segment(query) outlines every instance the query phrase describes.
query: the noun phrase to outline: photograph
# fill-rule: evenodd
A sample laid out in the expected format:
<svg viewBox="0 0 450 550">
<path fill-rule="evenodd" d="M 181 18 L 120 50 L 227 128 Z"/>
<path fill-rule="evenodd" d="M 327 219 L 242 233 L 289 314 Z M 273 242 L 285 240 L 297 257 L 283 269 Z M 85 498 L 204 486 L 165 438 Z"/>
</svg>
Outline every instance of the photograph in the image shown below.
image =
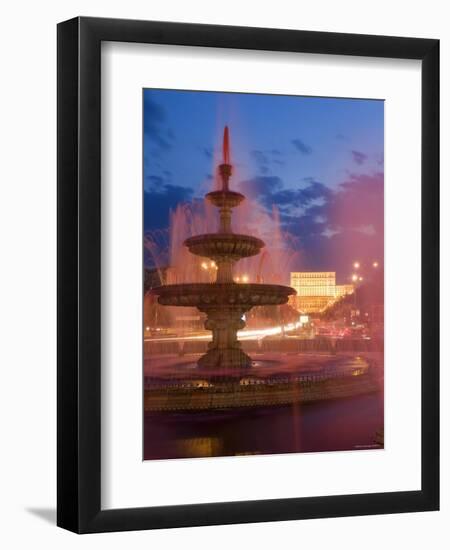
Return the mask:
<svg viewBox="0 0 450 550">
<path fill-rule="evenodd" d="M 144 88 L 142 92 L 143 210 L 143 460 L 154 460 L 347 451 L 383 451 L 384 440 L 384 101 L 380 99 L 343 98 Z"/>
</svg>

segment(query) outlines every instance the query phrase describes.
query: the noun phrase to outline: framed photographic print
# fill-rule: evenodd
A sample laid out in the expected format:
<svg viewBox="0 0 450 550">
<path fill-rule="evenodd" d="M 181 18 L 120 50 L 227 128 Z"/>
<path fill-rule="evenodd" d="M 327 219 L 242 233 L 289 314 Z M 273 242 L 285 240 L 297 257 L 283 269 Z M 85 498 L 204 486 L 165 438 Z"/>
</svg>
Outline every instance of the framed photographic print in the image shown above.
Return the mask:
<svg viewBox="0 0 450 550">
<path fill-rule="evenodd" d="M 58 525 L 79 533 L 435 510 L 439 507 L 439 40 L 80 17 L 58 24 Z"/>
</svg>

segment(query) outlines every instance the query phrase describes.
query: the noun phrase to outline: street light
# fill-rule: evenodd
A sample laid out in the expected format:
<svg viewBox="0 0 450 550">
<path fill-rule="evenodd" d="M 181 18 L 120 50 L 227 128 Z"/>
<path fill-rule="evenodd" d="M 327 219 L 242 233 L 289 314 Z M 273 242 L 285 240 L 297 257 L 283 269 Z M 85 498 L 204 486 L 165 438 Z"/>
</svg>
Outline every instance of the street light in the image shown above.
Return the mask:
<svg viewBox="0 0 450 550">
<path fill-rule="evenodd" d="M 242 281 L 245 283 L 247 283 L 249 279 L 250 278 L 246 275 L 243 275 L 242 277 Z"/>
<path fill-rule="evenodd" d="M 353 282 L 359 281 L 358 280 L 358 276 L 359 275 L 353 274 L 351 278 Z"/>
<path fill-rule="evenodd" d="M 372 265 L 375 269 L 376 268 L 379 266 L 379 263 L 376 261 L 374 261 Z"/>
<path fill-rule="evenodd" d="M 361 275 L 358 280 L 361 282 L 362 280 L 363 282 L 363 278 Z"/>
<path fill-rule="evenodd" d="M 355 269 L 359 269 L 360 267 L 360 262 L 356 261 L 357 262 L 354 262 L 353 266 Z"/>
</svg>

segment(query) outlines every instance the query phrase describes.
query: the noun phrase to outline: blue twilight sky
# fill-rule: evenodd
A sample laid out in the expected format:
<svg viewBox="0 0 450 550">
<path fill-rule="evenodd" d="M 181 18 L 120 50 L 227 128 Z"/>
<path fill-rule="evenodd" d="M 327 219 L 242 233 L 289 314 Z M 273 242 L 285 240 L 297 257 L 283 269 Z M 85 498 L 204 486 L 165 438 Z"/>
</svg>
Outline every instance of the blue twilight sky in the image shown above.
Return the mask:
<svg viewBox="0 0 450 550">
<path fill-rule="evenodd" d="M 357 257 L 362 261 L 382 261 L 383 250 L 384 186 L 384 101 L 370 100 L 146 89 L 144 93 L 144 231 L 149 232 L 169 227 L 169 209 L 174 210 L 179 202 L 189 202 L 201 197 L 214 187 L 215 168 L 220 161 L 223 127 L 227 124 L 230 130 L 231 154 L 234 172 L 230 187 L 251 196 L 269 212 L 275 204 L 279 209 L 282 228 L 297 238 L 301 249 L 301 264 L 294 269 L 329 269 L 337 271 L 341 279 L 345 278 L 350 263 Z"/>
</svg>

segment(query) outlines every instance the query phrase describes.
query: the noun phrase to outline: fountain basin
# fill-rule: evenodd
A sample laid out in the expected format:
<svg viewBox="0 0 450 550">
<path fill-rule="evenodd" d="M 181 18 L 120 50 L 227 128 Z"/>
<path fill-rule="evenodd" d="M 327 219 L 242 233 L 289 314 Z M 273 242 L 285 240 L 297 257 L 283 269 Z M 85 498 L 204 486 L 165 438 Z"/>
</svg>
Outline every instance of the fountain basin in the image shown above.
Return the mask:
<svg viewBox="0 0 450 550">
<path fill-rule="evenodd" d="M 264 246 L 264 242 L 260 239 L 251 236 L 231 233 L 214 233 L 194 236 L 187 239 L 184 243 L 192 254 L 212 259 L 218 261 L 225 257 L 229 258 L 235 261 L 247 257 L 257 255 Z"/>
</svg>

